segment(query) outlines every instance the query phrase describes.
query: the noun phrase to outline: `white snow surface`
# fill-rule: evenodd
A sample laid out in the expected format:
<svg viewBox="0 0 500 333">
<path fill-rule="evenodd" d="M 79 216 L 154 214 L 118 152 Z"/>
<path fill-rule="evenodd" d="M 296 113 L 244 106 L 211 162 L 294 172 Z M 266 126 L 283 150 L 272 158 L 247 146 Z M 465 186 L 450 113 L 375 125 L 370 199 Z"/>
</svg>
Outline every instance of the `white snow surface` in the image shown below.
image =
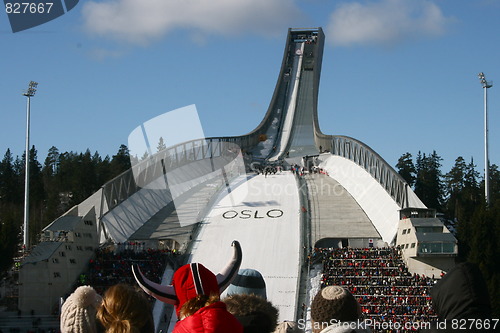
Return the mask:
<svg viewBox="0 0 500 333">
<path fill-rule="evenodd" d="M 244 189 L 236 188 L 233 192 L 220 198 L 208 215 L 195 242 L 191 262 L 199 262 L 216 274 L 226 265 L 232 254 L 231 242 L 237 239 L 241 244 L 243 256 L 241 268 L 252 268 L 260 272 L 264 278 L 266 285 L 267 298 L 279 311 L 279 321 L 295 319 L 297 290 L 300 271 L 300 252 L 302 248 L 300 241 L 300 212 L 299 195 L 294 176 L 290 172 L 267 176 L 259 175 L 249 179 Z"/>
</svg>

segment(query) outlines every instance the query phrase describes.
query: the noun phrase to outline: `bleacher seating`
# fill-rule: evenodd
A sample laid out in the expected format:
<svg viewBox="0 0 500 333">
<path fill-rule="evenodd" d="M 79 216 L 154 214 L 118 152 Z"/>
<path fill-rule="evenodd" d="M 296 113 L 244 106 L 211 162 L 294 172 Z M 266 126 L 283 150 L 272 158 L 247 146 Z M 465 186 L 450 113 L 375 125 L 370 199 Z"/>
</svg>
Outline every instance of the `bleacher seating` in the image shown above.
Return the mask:
<svg viewBox="0 0 500 333">
<path fill-rule="evenodd" d="M 364 249 L 343 248 L 339 249 L 316 249 L 310 258 L 317 262 L 322 261 L 323 267 L 321 283 L 321 288 L 328 285 L 342 285 L 349 289 L 355 296 L 360 304 L 365 318 L 370 319 L 374 322 L 398 322 L 403 328 L 406 323 L 430 322 L 437 319 L 431 307 L 430 289 L 435 282 L 434 277 L 427 277 L 409 273 L 397 248 L 370 248 Z"/>
<path fill-rule="evenodd" d="M 78 285 L 90 285 L 94 287 L 98 293 L 102 294 L 107 288 L 118 283 L 136 284 L 132 275 L 131 266 L 135 264 L 139 265 L 141 269 L 147 277 L 153 281 L 160 281 L 167 265 L 167 264 L 174 265 L 176 253 L 168 250 L 144 249 L 139 246 L 126 246 L 120 245 L 113 249 L 109 248 L 97 249 L 95 253 L 95 258 L 89 261 L 88 271 L 79 278 Z"/>
</svg>

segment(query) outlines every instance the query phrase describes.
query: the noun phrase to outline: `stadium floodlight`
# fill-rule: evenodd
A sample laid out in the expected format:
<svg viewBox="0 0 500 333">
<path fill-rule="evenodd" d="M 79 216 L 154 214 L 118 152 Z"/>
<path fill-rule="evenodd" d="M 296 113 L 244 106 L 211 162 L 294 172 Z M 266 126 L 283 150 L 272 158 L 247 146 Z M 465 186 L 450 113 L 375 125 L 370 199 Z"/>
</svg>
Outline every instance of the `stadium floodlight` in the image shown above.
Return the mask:
<svg viewBox="0 0 500 333">
<path fill-rule="evenodd" d="M 487 94 L 487 90 L 493 86 L 493 83 L 487 81 L 483 72 L 479 72 L 478 76 L 484 90 L 484 140 L 485 152 L 484 150 L 485 158 L 485 176 L 484 174 L 485 182 L 485 194 L 486 204 L 489 205 L 490 201 L 490 193 L 489 170 L 489 163 L 488 140 L 488 117 Z"/>
<path fill-rule="evenodd" d="M 37 86 L 38 86 L 38 83 L 33 81 L 30 81 L 27 91 L 23 93 L 23 95 L 29 97 L 33 97 L 35 95 Z"/>
<path fill-rule="evenodd" d="M 26 125 L 26 135 L 25 158 L 25 183 L 24 218 L 23 243 L 24 250 L 27 251 L 29 247 L 29 164 L 30 126 L 30 98 L 35 95 L 38 82 L 30 81 L 28 88 L 22 95 L 27 97 Z"/>
</svg>

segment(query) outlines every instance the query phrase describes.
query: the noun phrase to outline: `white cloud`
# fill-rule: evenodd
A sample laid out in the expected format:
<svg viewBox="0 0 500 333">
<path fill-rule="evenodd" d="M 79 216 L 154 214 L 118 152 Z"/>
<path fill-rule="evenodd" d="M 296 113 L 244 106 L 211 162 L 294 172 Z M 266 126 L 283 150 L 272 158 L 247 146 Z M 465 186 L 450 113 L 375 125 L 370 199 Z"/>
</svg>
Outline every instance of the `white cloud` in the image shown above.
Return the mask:
<svg viewBox="0 0 500 333">
<path fill-rule="evenodd" d="M 202 36 L 213 34 L 224 35 L 238 35 L 242 33 L 261 34 L 275 34 L 277 30 L 280 34 L 295 19 L 299 17 L 299 10 L 292 1 L 287 0 L 148 0 L 109 0 L 105 1 L 88 1 L 83 5 L 82 10 L 85 30 L 92 34 L 98 35 L 136 44 L 146 44 L 178 29 L 185 29 L 193 34 L 198 41 Z"/>
<path fill-rule="evenodd" d="M 433 37 L 443 35 L 452 19 L 444 16 L 439 7 L 430 1 L 424 0 L 381 0 L 362 3 L 356 2 L 343 3 L 332 13 L 326 29 L 327 38 L 335 45 L 392 45 L 410 39 L 425 37 Z"/>
</svg>

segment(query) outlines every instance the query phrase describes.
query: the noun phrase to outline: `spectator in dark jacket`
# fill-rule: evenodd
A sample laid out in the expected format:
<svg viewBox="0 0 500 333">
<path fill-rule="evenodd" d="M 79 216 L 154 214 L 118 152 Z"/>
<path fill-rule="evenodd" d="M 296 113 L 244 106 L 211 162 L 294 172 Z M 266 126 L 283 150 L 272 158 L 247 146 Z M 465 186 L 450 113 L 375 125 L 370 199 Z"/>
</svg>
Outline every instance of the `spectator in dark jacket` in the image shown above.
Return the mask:
<svg viewBox="0 0 500 333">
<path fill-rule="evenodd" d="M 461 263 L 451 270 L 431 289 L 432 305 L 439 318 L 439 322 L 433 324 L 433 329 L 424 331 L 431 332 L 473 332 L 494 331 L 493 323 L 490 321 L 491 317 L 491 307 L 487 287 L 481 272 L 476 264 L 470 263 Z M 488 322 L 492 325 L 488 326 L 489 330 L 485 329 L 484 323 Z"/>
</svg>

